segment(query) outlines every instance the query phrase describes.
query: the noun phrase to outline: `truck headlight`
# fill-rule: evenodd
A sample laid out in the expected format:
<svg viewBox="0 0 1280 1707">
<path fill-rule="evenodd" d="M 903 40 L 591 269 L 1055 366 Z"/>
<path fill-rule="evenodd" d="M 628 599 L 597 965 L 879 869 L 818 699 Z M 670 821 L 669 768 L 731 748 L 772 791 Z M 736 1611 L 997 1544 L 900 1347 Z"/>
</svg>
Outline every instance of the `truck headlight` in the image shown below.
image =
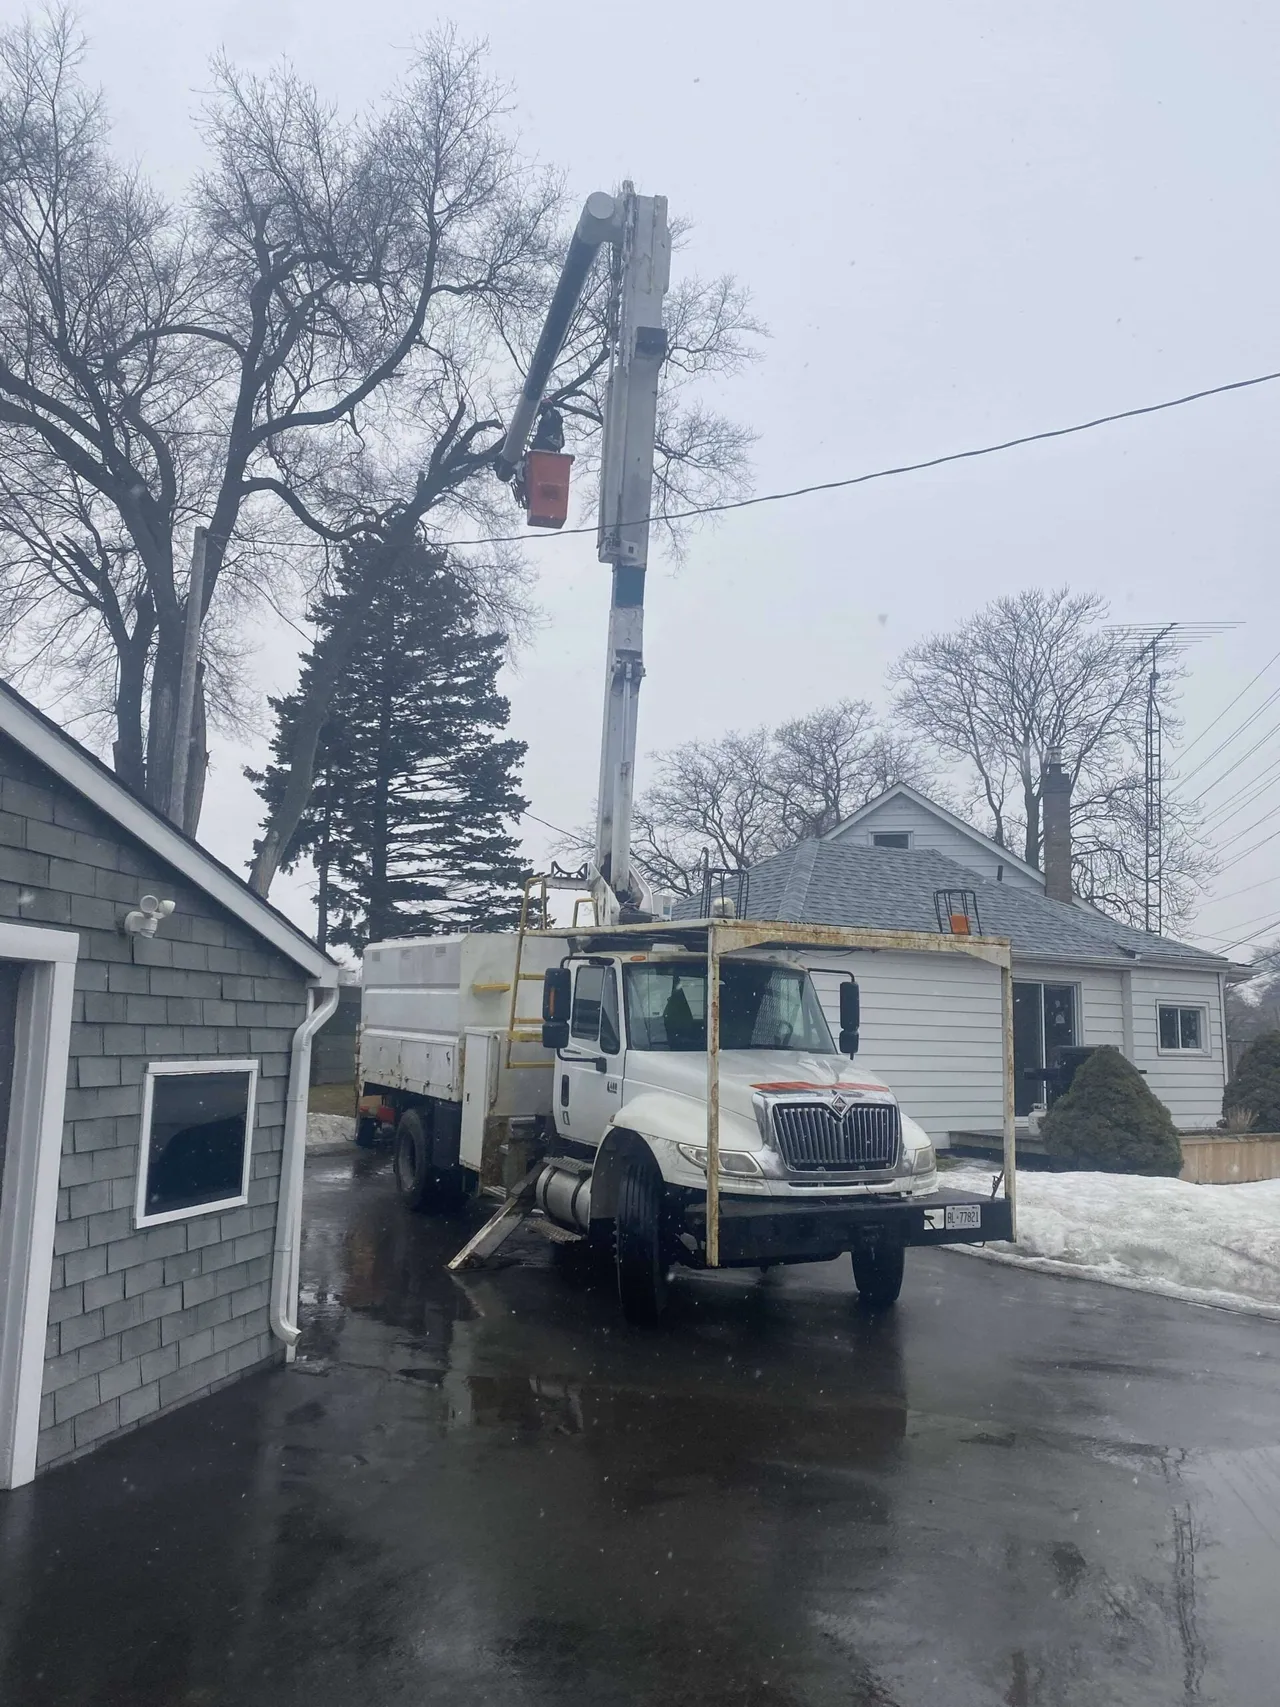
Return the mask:
<svg viewBox="0 0 1280 1707">
<path fill-rule="evenodd" d="M 936 1155 L 932 1142 L 927 1142 L 914 1152 L 911 1164 L 911 1174 L 916 1175 L 926 1174 L 936 1170 Z"/>
<path fill-rule="evenodd" d="M 762 1176 L 762 1170 L 752 1154 L 744 1152 L 720 1151 L 719 1164 L 721 1173 L 754 1176 Z M 677 1144 L 676 1148 L 684 1160 L 705 1173 L 707 1169 L 708 1150 L 704 1147 L 682 1144 Z"/>
</svg>

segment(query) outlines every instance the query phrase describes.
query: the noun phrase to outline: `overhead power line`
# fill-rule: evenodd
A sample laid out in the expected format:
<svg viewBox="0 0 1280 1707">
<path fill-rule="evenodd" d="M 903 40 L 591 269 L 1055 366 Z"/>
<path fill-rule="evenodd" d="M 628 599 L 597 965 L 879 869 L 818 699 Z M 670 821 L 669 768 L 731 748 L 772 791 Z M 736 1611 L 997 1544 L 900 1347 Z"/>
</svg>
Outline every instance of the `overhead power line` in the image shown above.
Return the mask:
<svg viewBox="0 0 1280 1707">
<path fill-rule="evenodd" d="M 1280 700 L 1280 687 L 1278 687 L 1251 713 L 1227 735 L 1222 740 L 1216 747 L 1178 780 L 1184 786 L 1237 740 L 1268 710 Z M 1203 787 L 1202 794 L 1207 793 L 1243 761 L 1240 757 L 1216 778 Z"/>
<path fill-rule="evenodd" d="M 1267 935 L 1272 930 L 1280 927 L 1280 915 L 1277 915 L 1259 929 L 1254 930 L 1244 937 L 1226 944 L 1221 953 L 1229 953 L 1233 950 Z"/>
<path fill-rule="evenodd" d="M 1204 798 L 1244 765 L 1258 752 L 1269 745 L 1280 733 L 1280 721 L 1267 730 L 1243 753 L 1202 790 L 1200 794 L 1193 798 L 1191 805 L 1199 804 Z M 1254 784 L 1247 782 L 1242 785 L 1246 790 Z"/>
<path fill-rule="evenodd" d="M 1231 796 L 1219 806 L 1209 812 L 1203 822 L 1204 829 L 1217 829 L 1252 805 L 1272 788 L 1280 778 L 1280 759 L 1276 759 L 1242 786 L 1242 792 Z"/>
<path fill-rule="evenodd" d="M 1243 930 L 1259 925 L 1271 918 L 1272 914 L 1268 911 L 1245 920 L 1235 922 L 1229 927 L 1225 926 L 1219 927 L 1219 935 L 1202 935 L 1202 940 L 1213 942 L 1225 942 L 1228 938 L 1229 932 L 1236 929 Z"/>
<path fill-rule="evenodd" d="M 529 811 L 525 811 L 518 815 L 523 818 L 529 818 L 567 839 L 572 839 L 570 833 Z"/>
<path fill-rule="evenodd" d="M 1210 387 L 1163 401 L 1106 414 L 1066 426 L 1038 431 L 977 447 L 863 473 L 741 499 L 696 506 L 643 518 L 649 522 L 677 521 L 776 503 L 928 470 L 953 463 L 989 456 L 1027 445 L 1084 433 L 1108 425 L 1178 408 L 1209 398 L 1264 385 L 1280 380 L 1280 370 Z M 527 532 L 453 541 L 454 548 L 528 542 Z M 558 530 L 557 538 L 596 534 L 595 525 Z"/>
<path fill-rule="evenodd" d="M 1280 870 L 1271 875 L 1256 882 L 1221 895 L 1212 896 L 1206 904 L 1213 905 L 1226 900 L 1236 898 L 1243 894 L 1254 892 L 1259 888 L 1268 886 L 1280 880 Z"/>
<path fill-rule="evenodd" d="M 1179 755 L 1180 760 L 1185 758 L 1217 725 L 1252 688 L 1268 670 L 1272 668 L 1280 658 L 1280 651 L 1277 651 L 1209 724 L 1191 741 L 1184 747 Z"/>
<path fill-rule="evenodd" d="M 1233 867 L 1280 836 L 1280 828 L 1261 839 L 1250 847 L 1242 850 L 1227 861 L 1219 869 L 1219 874 Z"/>
<path fill-rule="evenodd" d="M 1273 808 L 1247 826 L 1228 837 L 1218 844 L 1223 849 L 1228 848 L 1263 825 L 1274 820 L 1277 812 Z"/>
</svg>

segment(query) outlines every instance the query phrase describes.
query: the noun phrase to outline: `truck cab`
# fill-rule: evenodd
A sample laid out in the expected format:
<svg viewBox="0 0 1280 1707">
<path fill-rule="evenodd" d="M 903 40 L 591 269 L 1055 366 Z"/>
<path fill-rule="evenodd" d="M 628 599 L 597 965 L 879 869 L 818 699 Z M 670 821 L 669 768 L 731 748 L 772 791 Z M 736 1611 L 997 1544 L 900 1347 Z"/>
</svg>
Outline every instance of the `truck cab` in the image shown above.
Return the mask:
<svg viewBox="0 0 1280 1707">
<path fill-rule="evenodd" d="M 853 1070 L 850 1055 L 839 1051 L 806 965 L 789 957 L 761 953 L 726 961 L 721 968 L 719 1094 L 722 1189 L 727 1195 L 784 1196 L 817 1188 L 836 1195 L 897 1194 L 936 1187 L 936 1161 L 929 1137 L 902 1111 L 889 1087 L 866 1066 Z M 675 952 L 652 951 L 569 960 L 565 968 L 571 983 L 567 1042 L 556 1050 L 553 1153 L 583 1148 L 594 1152 L 618 1126 L 643 1133 L 667 1183 L 702 1188 L 706 1179 L 707 975 L 705 959 Z"/>
</svg>

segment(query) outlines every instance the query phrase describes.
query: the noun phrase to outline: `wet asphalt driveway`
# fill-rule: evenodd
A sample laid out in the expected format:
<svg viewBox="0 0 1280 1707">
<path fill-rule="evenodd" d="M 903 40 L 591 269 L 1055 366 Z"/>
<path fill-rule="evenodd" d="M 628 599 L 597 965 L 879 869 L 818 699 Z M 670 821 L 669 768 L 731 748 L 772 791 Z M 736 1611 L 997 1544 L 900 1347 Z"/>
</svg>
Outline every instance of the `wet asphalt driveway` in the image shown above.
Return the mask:
<svg viewBox="0 0 1280 1707">
<path fill-rule="evenodd" d="M 0 1699 L 9 1707 L 267 1707 L 582 1703 L 582 1707 L 918 1707 L 1096 1707 L 1134 1703 L 1264 1707 L 1280 1698 L 1280 1326 L 1094 1286 L 1020 1274 L 948 1253 L 916 1253 L 898 1311 L 869 1317 L 855 1308 L 846 1265 L 694 1280 L 679 1286 L 671 1323 L 654 1334 L 623 1327 L 606 1292 L 571 1286 L 532 1233 L 506 1248 L 502 1267 L 455 1283 L 441 1269 L 464 1229 L 405 1216 L 393 1199 L 385 1158 L 351 1155 L 310 1165 L 302 1364 L 251 1378 L 0 1500 Z"/>
</svg>

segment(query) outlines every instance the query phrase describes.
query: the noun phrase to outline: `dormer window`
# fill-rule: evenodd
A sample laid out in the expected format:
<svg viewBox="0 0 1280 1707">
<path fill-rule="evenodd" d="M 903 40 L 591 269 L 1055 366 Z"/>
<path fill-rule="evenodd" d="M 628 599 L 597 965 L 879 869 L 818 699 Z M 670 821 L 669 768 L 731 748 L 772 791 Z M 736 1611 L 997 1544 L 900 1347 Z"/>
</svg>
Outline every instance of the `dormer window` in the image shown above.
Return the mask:
<svg viewBox="0 0 1280 1707">
<path fill-rule="evenodd" d="M 907 831 L 897 831 L 895 832 L 872 832 L 871 841 L 873 847 L 903 850 L 909 850 L 911 845 L 911 833 Z"/>
</svg>

